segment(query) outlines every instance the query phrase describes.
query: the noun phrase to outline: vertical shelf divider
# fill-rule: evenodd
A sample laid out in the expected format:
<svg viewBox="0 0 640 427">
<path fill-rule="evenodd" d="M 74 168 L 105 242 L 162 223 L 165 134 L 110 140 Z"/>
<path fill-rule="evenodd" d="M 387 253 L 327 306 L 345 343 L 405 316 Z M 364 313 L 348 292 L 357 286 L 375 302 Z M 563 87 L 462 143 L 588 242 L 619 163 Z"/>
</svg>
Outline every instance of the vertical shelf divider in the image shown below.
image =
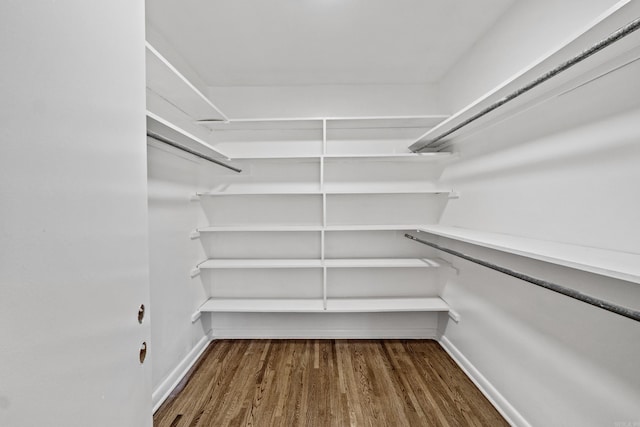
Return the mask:
<svg viewBox="0 0 640 427">
<path fill-rule="evenodd" d="M 325 229 L 327 225 L 326 193 L 325 191 L 324 178 L 325 160 L 327 140 L 327 119 L 322 119 L 322 152 L 320 158 L 320 190 L 322 194 L 322 219 L 321 242 L 321 260 L 323 267 L 323 309 L 327 310 L 327 269 L 324 265 L 325 255 Z"/>
</svg>

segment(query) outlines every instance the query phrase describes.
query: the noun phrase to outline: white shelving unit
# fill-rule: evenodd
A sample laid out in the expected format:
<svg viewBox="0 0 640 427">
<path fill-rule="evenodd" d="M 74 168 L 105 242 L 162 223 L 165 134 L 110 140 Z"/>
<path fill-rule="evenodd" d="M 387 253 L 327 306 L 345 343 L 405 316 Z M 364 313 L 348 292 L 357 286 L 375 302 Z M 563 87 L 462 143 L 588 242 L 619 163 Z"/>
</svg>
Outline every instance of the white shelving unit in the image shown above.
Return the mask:
<svg viewBox="0 0 640 427">
<path fill-rule="evenodd" d="M 244 173 L 225 177 L 227 181 L 198 195 L 210 224 L 197 230 L 208 258 L 198 266 L 207 285 L 210 299 L 200 307 L 201 312 L 307 313 L 420 312 L 448 311 L 447 305 L 439 296 L 442 288 L 441 265 L 434 257 L 435 251 L 423 245 L 416 245 L 402 237 L 405 232 L 418 230 L 421 224 L 436 223 L 453 190 L 439 186 L 438 179 L 447 162 L 456 156 L 448 153 L 418 154 L 374 151 L 367 153 L 353 147 L 363 142 L 355 142 L 341 153 L 336 144 L 333 152 L 326 152 L 332 144 L 330 131 L 367 131 L 363 117 L 330 123 L 322 121 L 322 152 L 305 155 L 231 156 Z M 429 121 L 430 127 L 445 117 L 437 118 L 398 118 L 403 126 Z M 259 131 L 276 129 L 276 124 L 266 121 L 258 123 Z M 306 121 L 300 121 L 301 127 L 315 129 Z M 392 124 L 392 119 L 385 118 L 384 125 Z M 288 122 L 287 130 L 296 129 Z M 214 123 L 213 128 L 224 126 Z M 243 127 L 232 122 L 237 129 Z"/>
</svg>

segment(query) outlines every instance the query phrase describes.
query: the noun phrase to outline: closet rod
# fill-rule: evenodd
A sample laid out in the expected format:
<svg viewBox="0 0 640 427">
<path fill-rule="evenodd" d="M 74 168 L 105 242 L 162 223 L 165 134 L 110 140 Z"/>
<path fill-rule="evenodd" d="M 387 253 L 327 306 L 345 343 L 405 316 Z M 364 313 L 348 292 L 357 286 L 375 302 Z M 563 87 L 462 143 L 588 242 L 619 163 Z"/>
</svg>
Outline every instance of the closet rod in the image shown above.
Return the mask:
<svg viewBox="0 0 640 427">
<path fill-rule="evenodd" d="M 636 19 L 612 33 L 607 37 L 601 40 L 591 47 L 583 51 L 577 55 L 562 63 L 555 68 L 541 75 L 533 81 L 509 94 L 448 130 L 427 141 L 412 144 L 409 149 L 416 153 L 428 148 L 432 148 L 437 149 L 445 143 L 444 141 L 439 144 L 436 143 L 487 114 L 493 111 L 534 88 L 546 81 L 554 77 L 586 59 L 603 49 L 629 35 L 640 28 L 640 17 Z"/>
<path fill-rule="evenodd" d="M 547 281 L 523 274 L 465 254 L 418 238 L 409 234 L 405 234 L 405 237 L 447 253 L 508 275 L 569 297 L 636 321 L 640 321 L 640 311 L 638 311 L 611 303 L 585 294 L 581 292 Z"/>
<path fill-rule="evenodd" d="M 148 136 L 156 140 L 193 155 L 221 166 L 234 171 L 238 173 L 242 172 L 242 170 L 205 155 L 197 152 L 176 142 L 162 136 L 151 131 L 147 130 L 147 136 Z"/>
</svg>

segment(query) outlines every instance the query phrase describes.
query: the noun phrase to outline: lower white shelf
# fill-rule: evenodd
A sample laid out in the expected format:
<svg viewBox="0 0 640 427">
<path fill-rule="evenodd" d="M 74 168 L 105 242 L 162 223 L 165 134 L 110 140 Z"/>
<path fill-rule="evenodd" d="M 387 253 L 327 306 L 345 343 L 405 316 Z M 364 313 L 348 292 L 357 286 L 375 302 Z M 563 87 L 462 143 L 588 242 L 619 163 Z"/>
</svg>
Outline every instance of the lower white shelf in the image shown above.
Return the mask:
<svg viewBox="0 0 640 427">
<path fill-rule="evenodd" d="M 395 312 L 404 311 L 419 312 L 423 311 L 430 312 L 445 312 L 449 311 L 449 307 L 445 301 L 438 297 L 433 297 L 429 298 L 336 298 L 327 300 L 327 312 Z"/>
<path fill-rule="evenodd" d="M 199 312 L 265 312 L 284 313 L 325 312 L 323 313 L 338 312 L 349 313 L 364 312 L 448 312 L 449 308 L 446 302 L 437 296 L 429 298 L 331 298 L 327 300 L 327 309 L 323 309 L 323 299 L 247 299 L 211 298 L 200 307 Z"/>
</svg>

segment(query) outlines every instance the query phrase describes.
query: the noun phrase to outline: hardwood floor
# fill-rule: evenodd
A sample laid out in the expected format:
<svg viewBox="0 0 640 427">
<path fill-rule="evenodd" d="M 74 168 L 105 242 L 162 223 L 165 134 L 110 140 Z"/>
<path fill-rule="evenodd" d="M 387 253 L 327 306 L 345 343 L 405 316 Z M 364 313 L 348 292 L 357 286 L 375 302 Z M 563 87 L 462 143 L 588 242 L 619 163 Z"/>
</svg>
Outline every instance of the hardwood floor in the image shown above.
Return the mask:
<svg viewBox="0 0 640 427">
<path fill-rule="evenodd" d="M 178 389 L 154 415 L 154 425 L 160 427 L 207 426 L 462 426 L 507 426 L 506 422 L 439 345 L 431 340 L 215 340 Z"/>
</svg>

